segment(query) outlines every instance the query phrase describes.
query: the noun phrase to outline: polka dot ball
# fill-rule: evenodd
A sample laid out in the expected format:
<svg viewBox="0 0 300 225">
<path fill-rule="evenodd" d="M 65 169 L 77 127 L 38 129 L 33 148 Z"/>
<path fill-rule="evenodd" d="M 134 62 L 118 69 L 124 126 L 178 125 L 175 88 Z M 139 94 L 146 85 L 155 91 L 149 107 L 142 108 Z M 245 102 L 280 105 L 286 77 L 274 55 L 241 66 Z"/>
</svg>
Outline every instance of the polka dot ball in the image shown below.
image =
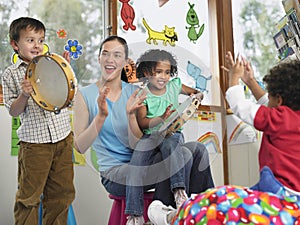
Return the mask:
<svg viewBox="0 0 300 225">
<path fill-rule="evenodd" d="M 173 221 L 173 225 L 221 225 L 219 224 L 236 225 L 246 224 L 253 225 L 280 225 L 287 224 L 300 225 L 300 202 L 298 201 L 296 196 L 284 197 L 275 195 L 271 193 L 255 191 L 244 187 L 236 186 L 220 186 L 220 187 L 209 189 L 205 192 L 194 196 L 190 198 L 180 207 L 176 216 Z"/>
</svg>

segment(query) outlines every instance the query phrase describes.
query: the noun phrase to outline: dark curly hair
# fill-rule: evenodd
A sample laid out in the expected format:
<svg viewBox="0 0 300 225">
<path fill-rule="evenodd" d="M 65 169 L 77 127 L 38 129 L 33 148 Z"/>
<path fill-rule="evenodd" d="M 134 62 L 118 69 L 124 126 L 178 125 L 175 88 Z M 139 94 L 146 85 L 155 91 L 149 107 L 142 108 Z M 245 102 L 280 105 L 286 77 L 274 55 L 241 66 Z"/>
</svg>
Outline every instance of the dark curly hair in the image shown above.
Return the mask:
<svg viewBox="0 0 300 225">
<path fill-rule="evenodd" d="M 264 76 L 263 80 L 266 85 L 266 88 L 269 94 L 272 96 L 280 95 L 283 100 L 283 104 L 289 107 L 294 110 L 300 110 L 300 60 L 293 60 L 288 62 L 280 63 L 272 68 L 270 70 L 268 74 Z"/>
<path fill-rule="evenodd" d="M 136 68 L 137 78 L 143 78 L 145 73 L 152 74 L 154 69 L 156 68 L 157 62 L 167 60 L 171 63 L 171 67 L 170 71 L 171 77 L 177 76 L 178 73 L 177 62 L 175 58 L 171 53 L 164 50 L 156 49 L 150 49 L 143 54 L 137 59 L 136 64 Z"/>
</svg>

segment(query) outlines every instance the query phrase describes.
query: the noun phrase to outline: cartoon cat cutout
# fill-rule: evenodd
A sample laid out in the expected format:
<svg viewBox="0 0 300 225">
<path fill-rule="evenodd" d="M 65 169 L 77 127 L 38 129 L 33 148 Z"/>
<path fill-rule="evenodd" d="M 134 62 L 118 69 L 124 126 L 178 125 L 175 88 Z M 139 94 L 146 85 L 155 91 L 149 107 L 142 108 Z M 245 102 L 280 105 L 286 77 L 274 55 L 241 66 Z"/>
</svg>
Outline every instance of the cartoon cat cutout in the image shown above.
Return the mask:
<svg viewBox="0 0 300 225">
<path fill-rule="evenodd" d="M 165 29 L 161 32 L 153 30 L 147 23 L 145 19 L 143 17 L 142 21 L 144 25 L 148 32 L 148 37 L 146 41 L 149 44 L 151 44 L 151 40 L 152 40 L 154 45 L 158 45 L 157 39 L 163 41 L 163 45 L 166 46 L 168 42 L 171 46 L 175 46 L 175 41 L 178 41 L 177 33 L 175 31 L 175 27 L 169 27 L 166 25 L 165 24 Z"/>
</svg>

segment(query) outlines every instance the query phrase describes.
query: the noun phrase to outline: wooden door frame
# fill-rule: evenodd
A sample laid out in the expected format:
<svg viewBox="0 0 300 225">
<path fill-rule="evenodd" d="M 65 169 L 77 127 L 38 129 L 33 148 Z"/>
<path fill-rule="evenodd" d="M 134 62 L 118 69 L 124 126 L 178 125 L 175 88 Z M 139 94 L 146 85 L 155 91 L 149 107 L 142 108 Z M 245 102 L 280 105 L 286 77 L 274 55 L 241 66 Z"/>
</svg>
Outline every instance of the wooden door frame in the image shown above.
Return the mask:
<svg viewBox="0 0 300 225">
<path fill-rule="evenodd" d="M 216 15 L 218 38 L 218 58 L 219 64 L 218 62 L 219 76 L 219 81 L 221 89 L 221 100 L 222 116 L 223 114 L 222 121 L 222 125 L 224 134 L 223 139 L 223 144 L 222 142 L 223 147 L 224 177 L 224 184 L 229 184 L 228 152 L 227 131 L 226 119 L 227 111 L 229 107 L 225 99 L 225 93 L 229 86 L 228 81 L 228 73 L 221 69 L 221 66 L 225 65 L 225 53 L 230 50 L 234 54 L 233 30 L 232 17 L 232 0 L 207 0 L 212 4 L 210 10 L 216 10 Z"/>
</svg>

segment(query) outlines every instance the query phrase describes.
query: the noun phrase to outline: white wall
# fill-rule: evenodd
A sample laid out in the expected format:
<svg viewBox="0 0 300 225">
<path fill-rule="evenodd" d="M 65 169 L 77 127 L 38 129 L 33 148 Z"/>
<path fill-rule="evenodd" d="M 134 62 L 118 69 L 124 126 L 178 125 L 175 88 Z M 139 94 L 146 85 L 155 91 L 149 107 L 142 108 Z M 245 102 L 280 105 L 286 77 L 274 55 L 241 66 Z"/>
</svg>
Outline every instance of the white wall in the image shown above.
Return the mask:
<svg viewBox="0 0 300 225">
<path fill-rule="evenodd" d="M 254 185 L 258 181 L 259 177 L 258 153 L 260 145 L 260 139 L 253 143 L 233 145 L 228 145 L 228 158 L 229 180 L 230 184 L 238 185 L 250 187 Z"/>
<path fill-rule="evenodd" d="M 7 110 L 2 106 L 0 106 L 0 147 L 1 145 L 0 154 L 0 178 L 1 182 L 0 187 L 0 224 L 7 225 L 14 224 L 13 219 L 13 209 L 14 203 L 15 193 L 17 189 L 17 157 L 13 157 L 10 155 L 11 143 L 11 124 L 12 118 L 8 114 Z"/>
<path fill-rule="evenodd" d="M 99 174 L 92 168 L 88 164 L 85 166 L 75 166 L 75 177 L 76 197 L 73 206 L 75 213 L 77 225 L 104 225 L 108 223 L 109 215 L 111 207 L 112 200 L 108 198 L 108 194 L 101 183 Z M 87 160 L 89 155 L 89 150 L 86 154 Z"/>
</svg>

